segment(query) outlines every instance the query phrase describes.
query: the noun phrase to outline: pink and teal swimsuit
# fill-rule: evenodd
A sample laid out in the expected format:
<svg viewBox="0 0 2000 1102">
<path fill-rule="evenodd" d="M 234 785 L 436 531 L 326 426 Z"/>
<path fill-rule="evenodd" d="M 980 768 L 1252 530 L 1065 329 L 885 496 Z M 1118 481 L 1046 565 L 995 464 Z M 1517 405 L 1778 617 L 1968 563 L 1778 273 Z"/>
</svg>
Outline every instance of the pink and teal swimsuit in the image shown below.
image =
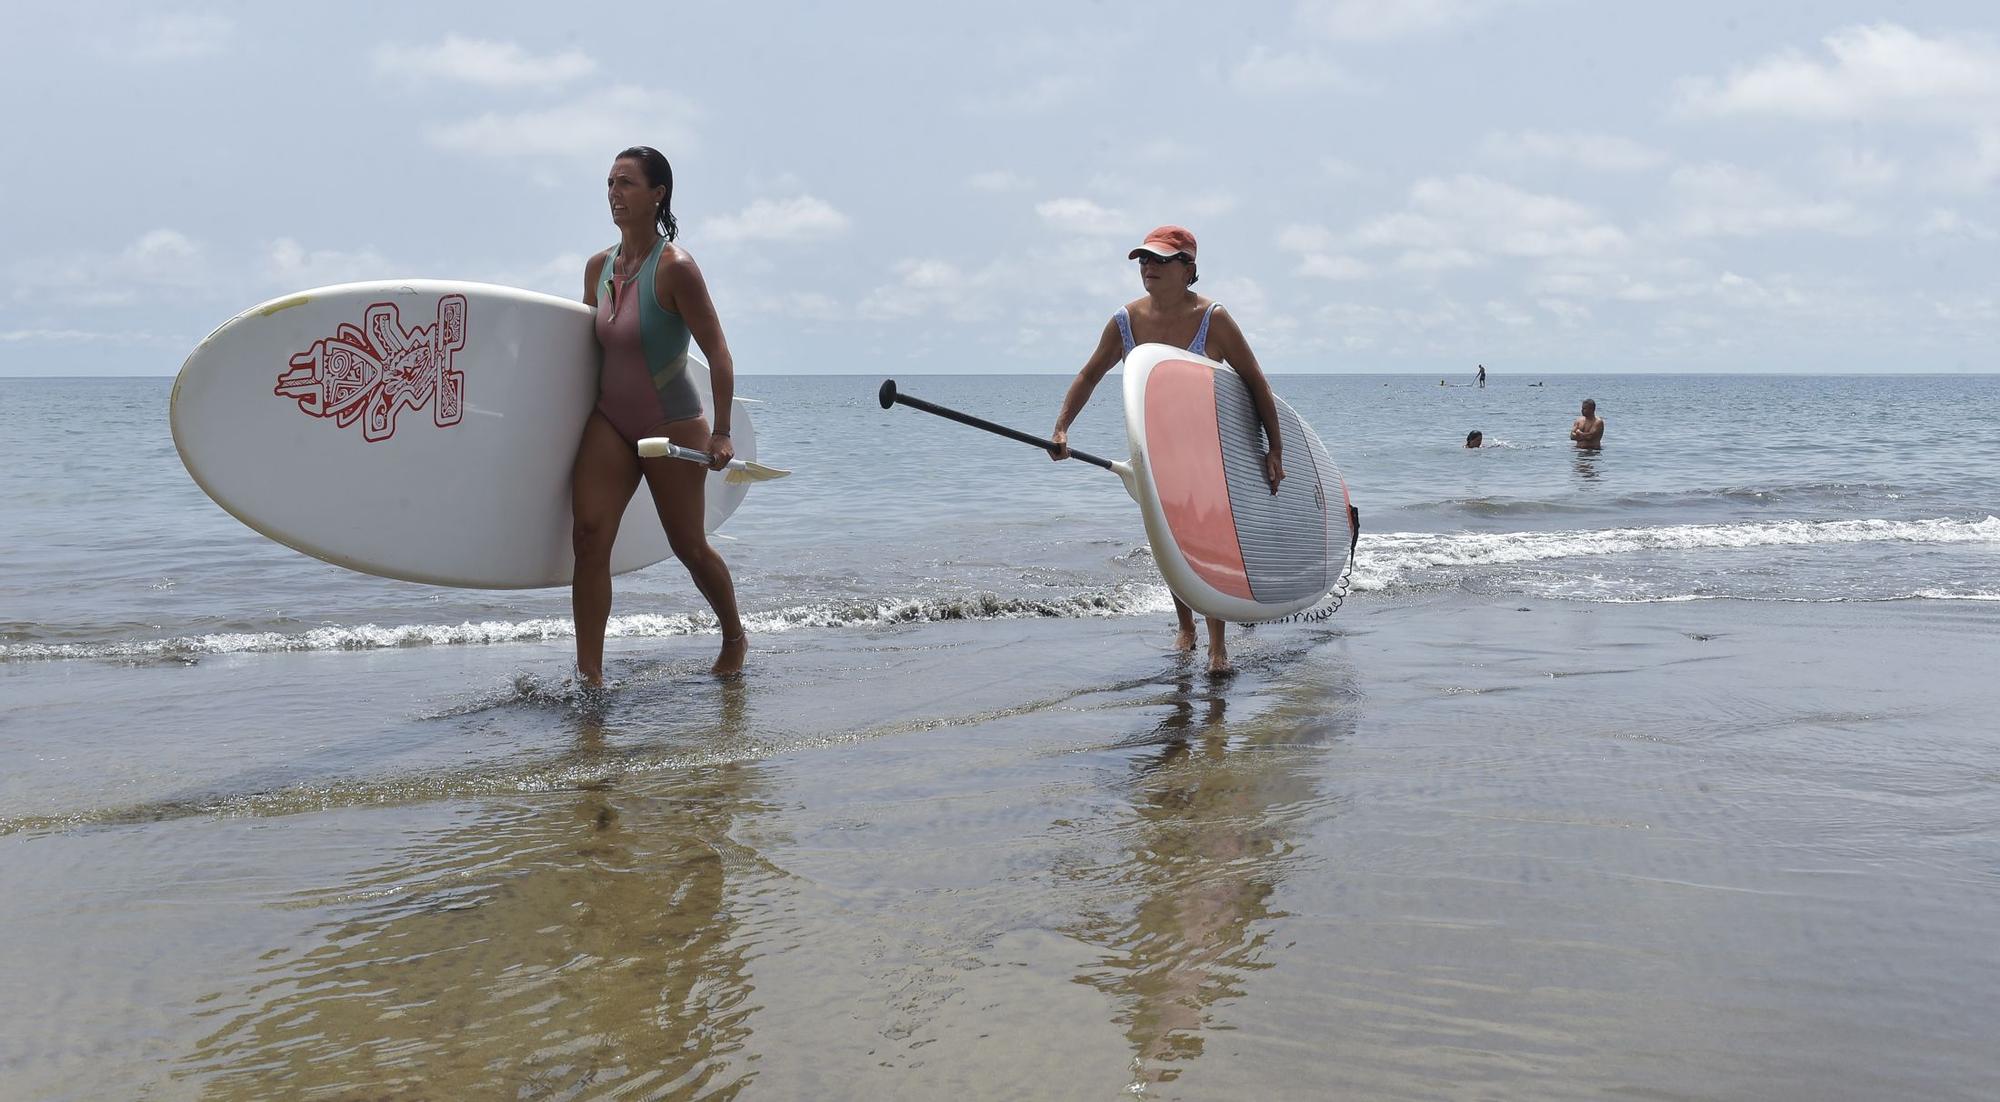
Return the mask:
<svg viewBox="0 0 2000 1102">
<path fill-rule="evenodd" d="M 704 410 L 689 367 L 690 333 L 682 317 L 659 306 L 655 286 L 655 270 L 666 239 L 660 237 L 631 279 L 620 280 L 613 276 L 620 247 L 614 247 L 603 266 L 598 282 L 595 332 L 603 353 L 597 409 L 627 442 L 634 443 L 668 423 L 701 416 Z"/>
</svg>

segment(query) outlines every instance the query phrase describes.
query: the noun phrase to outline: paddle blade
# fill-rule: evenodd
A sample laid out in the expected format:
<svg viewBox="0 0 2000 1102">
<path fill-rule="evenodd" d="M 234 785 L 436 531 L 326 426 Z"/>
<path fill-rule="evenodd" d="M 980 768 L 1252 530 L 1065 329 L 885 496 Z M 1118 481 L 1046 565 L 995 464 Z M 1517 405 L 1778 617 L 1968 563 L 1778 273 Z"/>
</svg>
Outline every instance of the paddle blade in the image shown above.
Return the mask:
<svg viewBox="0 0 2000 1102">
<path fill-rule="evenodd" d="M 793 472 L 789 470 L 776 468 L 750 461 L 741 461 L 741 466 L 732 465 L 725 477 L 726 482 L 736 484 L 760 482 L 773 480 L 789 476 Z"/>
</svg>

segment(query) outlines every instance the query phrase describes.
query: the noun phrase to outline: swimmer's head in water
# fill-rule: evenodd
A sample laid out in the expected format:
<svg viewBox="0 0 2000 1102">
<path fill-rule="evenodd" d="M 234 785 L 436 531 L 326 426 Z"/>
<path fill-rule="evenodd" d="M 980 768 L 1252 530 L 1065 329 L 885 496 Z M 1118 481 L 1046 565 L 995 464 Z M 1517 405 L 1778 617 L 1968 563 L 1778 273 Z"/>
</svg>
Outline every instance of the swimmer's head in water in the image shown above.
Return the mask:
<svg viewBox="0 0 2000 1102">
<path fill-rule="evenodd" d="M 1483 434 L 1478 430 L 1473 430 L 1468 433 L 1464 445 L 1467 448 L 1478 448 L 1482 446 L 1483 442 Z"/>
<path fill-rule="evenodd" d="M 1595 412 L 1596 406 L 1594 399 L 1583 399 L 1581 410 L 1582 415 L 1586 417 L 1593 416 Z"/>
</svg>

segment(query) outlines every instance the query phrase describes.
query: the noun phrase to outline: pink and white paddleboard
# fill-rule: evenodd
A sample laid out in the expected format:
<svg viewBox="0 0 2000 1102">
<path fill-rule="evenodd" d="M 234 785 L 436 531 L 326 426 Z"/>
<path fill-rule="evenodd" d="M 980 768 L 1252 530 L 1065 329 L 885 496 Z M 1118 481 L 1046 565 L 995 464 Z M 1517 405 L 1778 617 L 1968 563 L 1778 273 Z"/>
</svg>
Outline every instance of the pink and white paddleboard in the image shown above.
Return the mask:
<svg viewBox="0 0 2000 1102">
<path fill-rule="evenodd" d="M 1316 433 L 1281 399 L 1276 399 L 1287 476 L 1274 495 L 1264 476 L 1262 425 L 1245 384 L 1229 366 L 1168 345 L 1147 344 L 1136 347 L 1124 360 L 1124 399 L 1130 459 L 1115 467 L 1140 507 L 1153 554 L 1165 581 L 1193 610 L 1228 621 L 1246 623 L 1278 619 L 1310 608 L 1336 587 L 1353 547 L 1353 520 L 1345 482 Z"/>
</svg>

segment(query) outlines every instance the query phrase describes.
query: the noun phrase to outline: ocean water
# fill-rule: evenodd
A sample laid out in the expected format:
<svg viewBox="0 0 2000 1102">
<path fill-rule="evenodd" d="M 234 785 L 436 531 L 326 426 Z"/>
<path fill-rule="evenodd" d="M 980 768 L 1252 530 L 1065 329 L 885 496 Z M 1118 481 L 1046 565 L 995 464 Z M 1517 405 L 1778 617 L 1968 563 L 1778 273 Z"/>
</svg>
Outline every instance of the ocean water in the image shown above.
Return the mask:
<svg viewBox="0 0 2000 1102">
<path fill-rule="evenodd" d="M 1388 598 L 1448 590 L 1586 601 L 2000 599 L 1993 563 L 1999 532 L 1998 377 L 1551 377 L 1540 388 L 1497 377 L 1484 390 L 1404 377 L 1286 376 L 1282 392 L 1330 444 L 1365 519 L 1353 588 Z M 500 593 L 440 589 L 355 576 L 261 539 L 208 502 L 178 464 L 164 419 L 168 379 L 46 380 L 0 382 L 0 427 L 15 459 L 0 474 L 0 529 L 10 533 L 0 607 L 0 661 L 492 643 L 565 633 L 567 591 Z M 1115 477 L 1080 465 L 1055 470 L 1034 450 L 874 400 L 874 377 L 750 377 L 766 459 L 799 473 L 756 489 L 754 502 L 724 529 L 751 627 L 759 633 L 966 616 L 1122 614 L 1165 606 L 1136 515 Z M 1067 380 L 1018 376 L 904 378 L 904 391 L 1046 433 Z M 713 630 L 679 568 L 670 561 L 620 581 L 614 631 L 632 636 Z M 1073 431 L 1078 447 L 1123 455 L 1116 376 Z M 1595 396 L 1610 428 L 1601 454 L 1578 453 L 1565 437 L 1580 396 Z M 1471 428 L 1485 432 L 1485 449 L 1460 446 Z"/>
<path fill-rule="evenodd" d="M 1333 618 L 1232 633 L 1238 675 L 1215 681 L 1168 648 L 1169 601 L 1116 477 L 905 409 L 880 410 L 876 377 L 745 377 L 764 459 L 798 473 L 756 488 L 721 540 L 753 638 L 748 677 L 719 685 L 702 673 L 717 641 L 713 621 L 673 561 L 617 578 L 606 698 L 575 692 L 566 590 L 478 593 L 356 576 L 263 540 L 209 502 L 178 465 L 165 418 L 170 379 L 0 379 L 0 932 L 0 1098 L 523 1097 L 1352 1097 L 1983 1098 L 2000 1078 L 2000 943 L 1990 936 L 2000 892 L 2000 648 L 2000 377 L 1494 376 L 1484 389 L 1400 376 L 1276 376 L 1276 387 L 1325 438 L 1363 515 L 1351 598 Z M 899 377 L 902 391 L 1045 433 L 1067 382 L 1063 377 Z M 1115 376 L 1071 432 L 1077 447 L 1124 453 Z M 1604 450 L 1579 454 L 1565 434 L 1584 396 L 1608 421 Z"/>
</svg>

